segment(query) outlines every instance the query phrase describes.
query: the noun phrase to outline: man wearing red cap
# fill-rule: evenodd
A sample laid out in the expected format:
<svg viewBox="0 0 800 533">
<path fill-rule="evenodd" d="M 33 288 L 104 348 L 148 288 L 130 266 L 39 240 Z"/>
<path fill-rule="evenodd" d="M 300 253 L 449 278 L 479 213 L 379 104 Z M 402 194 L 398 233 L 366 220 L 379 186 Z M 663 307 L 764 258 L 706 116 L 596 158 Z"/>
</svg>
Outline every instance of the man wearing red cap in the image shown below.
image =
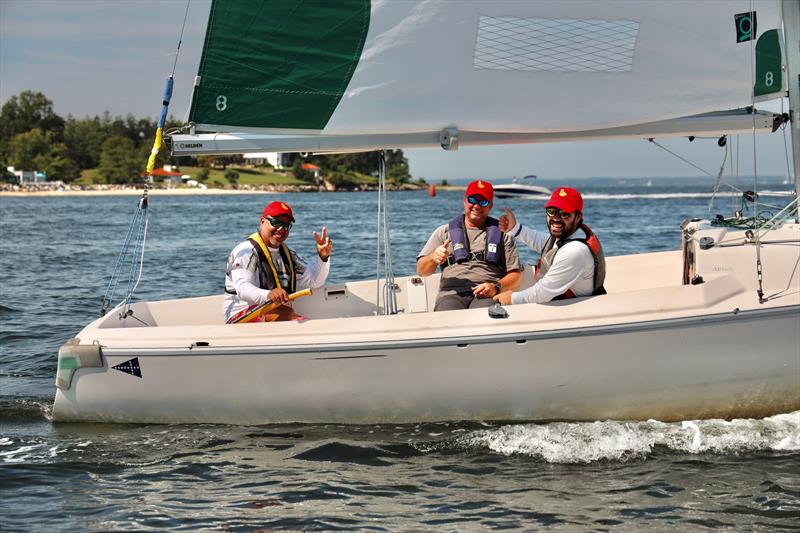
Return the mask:
<svg viewBox="0 0 800 533">
<path fill-rule="evenodd" d="M 516 285 L 521 275 L 519 258 L 513 238 L 500 230 L 497 220 L 489 217 L 493 199 L 493 187 L 488 181 L 476 180 L 468 185 L 463 202 L 463 215 L 458 215 L 449 223 L 436 228 L 417 258 L 417 273 L 421 276 L 429 276 L 441 267 L 442 273 L 434 311 L 487 307 L 493 304 L 492 297 Z"/>
<path fill-rule="evenodd" d="M 299 286 L 315 288 L 323 285 L 329 272 L 329 259 L 332 249 L 332 242 L 323 226 L 320 234 L 313 232 L 318 255 L 315 261 L 308 262 L 284 243 L 295 220 L 292 210 L 286 202 L 276 201 L 267 205 L 262 212 L 259 230 L 234 248 L 228 258 L 225 283 L 226 296 L 223 305 L 223 312 L 227 323 L 234 323 L 239 316 L 245 315 L 258 306 L 267 302 L 284 304 L 275 312 L 261 317 L 262 321 L 299 319 L 289 305 L 289 294 L 295 292 Z"/>
<path fill-rule="evenodd" d="M 536 267 L 534 285 L 522 291 L 505 293 L 493 298 L 502 304 L 543 303 L 553 300 L 592 295 L 604 294 L 605 260 L 600 242 L 588 226 L 583 223 L 583 198 L 577 190 L 565 186 L 555 190 L 545 206 L 548 233 L 539 232 L 517 223 L 515 216 L 509 209 L 504 209 L 505 214 L 500 217 L 500 227 L 542 255 Z"/>
</svg>

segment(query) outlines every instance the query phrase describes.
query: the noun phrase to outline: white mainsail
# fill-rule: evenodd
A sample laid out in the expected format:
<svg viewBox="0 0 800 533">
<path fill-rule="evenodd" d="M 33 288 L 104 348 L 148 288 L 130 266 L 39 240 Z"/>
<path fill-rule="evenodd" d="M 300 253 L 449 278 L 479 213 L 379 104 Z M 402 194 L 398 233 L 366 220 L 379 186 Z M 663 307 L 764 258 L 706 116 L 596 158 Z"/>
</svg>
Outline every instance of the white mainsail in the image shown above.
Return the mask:
<svg viewBox="0 0 800 533">
<path fill-rule="evenodd" d="M 221 72 L 210 67 L 201 70 L 190 117 L 196 132 L 256 134 L 260 137 L 173 136 L 173 152 L 179 155 L 208 152 L 365 150 L 383 147 L 438 146 L 558 141 L 591 138 L 606 139 L 772 129 L 772 116 L 753 124 L 752 117 L 731 114 L 735 122 L 664 126 L 665 121 L 751 106 L 754 100 L 754 85 L 760 82 L 762 98 L 780 96 L 784 86 L 779 48 L 756 50 L 770 36 L 776 43 L 781 24 L 781 5 L 777 0 L 712 2 L 592 1 L 452 1 L 428 0 L 416 2 L 370 2 L 360 41 L 355 38 L 351 57 L 329 53 L 328 43 L 338 35 L 335 30 L 325 39 L 308 42 L 309 35 L 289 35 L 283 49 L 267 30 L 260 38 L 234 31 L 214 33 L 215 10 L 232 10 L 225 2 L 214 2 L 209 33 L 217 39 L 207 43 L 203 64 L 211 57 L 222 63 L 229 51 L 254 50 L 245 68 Z M 330 105 L 319 105 L 319 117 L 307 118 L 314 112 L 292 100 L 286 104 L 287 92 L 330 98 Z M 342 68 L 342 77 L 322 80 L 298 71 L 297 63 L 319 61 L 319 70 Z M 271 2 L 247 17 L 272 23 Z M 759 70 L 755 59 L 770 55 L 772 67 Z M 269 54 L 288 53 L 282 63 Z M 249 73 L 239 81 L 235 76 L 240 70 Z M 290 54 L 299 47 L 303 53 L 296 58 Z M 264 70 L 264 80 L 250 73 Z M 352 64 L 343 69 L 342 63 L 350 58 Z"/>
</svg>

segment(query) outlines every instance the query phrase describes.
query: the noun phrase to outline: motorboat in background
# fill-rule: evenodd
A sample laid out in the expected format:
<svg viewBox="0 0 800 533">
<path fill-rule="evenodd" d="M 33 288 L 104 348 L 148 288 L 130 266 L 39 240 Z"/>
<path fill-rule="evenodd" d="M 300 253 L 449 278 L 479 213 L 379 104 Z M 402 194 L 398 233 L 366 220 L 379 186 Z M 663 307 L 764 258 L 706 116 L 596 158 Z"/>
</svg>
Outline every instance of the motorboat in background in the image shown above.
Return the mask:
<svg viewBox="0 0 800 533">
<path fill-rule="evenodd" d="M 494 193 L 496 197 L 501 198 L 541 199 L 547 199 L 551 195 L 551 191 L 545 187 L 521 182 L 514 176 L 510 184 L 504 183 L 494 185 Z M 529 175 L 522 178 L 522 180 L 532 180 L 538 177 L 534 175 Z"/>
</svg>

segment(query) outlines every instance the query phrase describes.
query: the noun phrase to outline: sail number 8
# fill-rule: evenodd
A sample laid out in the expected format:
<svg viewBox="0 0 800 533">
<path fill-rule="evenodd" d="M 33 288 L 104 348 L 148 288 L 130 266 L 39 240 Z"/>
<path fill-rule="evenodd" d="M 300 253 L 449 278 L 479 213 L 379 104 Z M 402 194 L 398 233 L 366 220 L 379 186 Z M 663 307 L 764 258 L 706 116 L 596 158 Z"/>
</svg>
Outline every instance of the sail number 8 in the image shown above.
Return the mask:
<svg viewBox="0 0 800 533">
<path fill-rule="evenodd" d="M 765 78 L 764 82 L 767 87 L 771 87 L 774 83 L 774 77 L 773 72 L 769 71 L 768 70 L 765 74 Z"/>
<path fill-rule="evenodd" d="M 218 95 L 216 101 L 216 109 L 221 112 L 226 110 L 227 108 L 227 97 L 223 95 Z"/>
</svg>

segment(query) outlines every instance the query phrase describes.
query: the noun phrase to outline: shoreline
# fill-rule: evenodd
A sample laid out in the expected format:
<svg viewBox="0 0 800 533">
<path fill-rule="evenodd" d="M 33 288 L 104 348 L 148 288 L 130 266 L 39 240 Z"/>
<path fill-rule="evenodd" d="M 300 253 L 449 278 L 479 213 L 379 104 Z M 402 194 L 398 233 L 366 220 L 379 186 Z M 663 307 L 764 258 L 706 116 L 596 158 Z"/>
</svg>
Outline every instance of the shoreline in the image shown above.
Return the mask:
<svg viewBox="0 0 800 533">
<path fill-rule="evenodd" d="M 112 189 L 110 190 L 79 190 L 9 191 L 0 191 L 0 197 L 54 197 L 77 196 L 141 196 L 145 189 Z M 148 189 L 148 195 L 153 196 L 214 195 L 272 194 L 281 194 L 300 191 L 242 190 L 220 189 Z"/>
<path fill-rule="evenodd" d="M 308 192 L 375 192 L 371 190 L 351 191 L 344 190 L 340 191 L 327 191 L 307 190 L 288 188 L 281 190 L 276 188 L 266 189 L 226 189 L 210 188 L 206 189 L 192 188 L 148 188 L 148 196 L 198 196 L 221 195 L 244 195 L 263 194 L 267 195 L 303 193 Z M 83 189 L 67 189 L 61 190 L 55 189 L 21 190 L 0 190 L 0 198 L 7 197 L 55 197 L 78 196 L 142 196 L 144 188 L 121 188 Z M 466 187 L 452 186 L 437 186 L 437 190 L 464 190 Z M 391 189 L 389 190 L 426 191 L 426 188 L 416 188 L 410 189 Z"/>
</svg>

